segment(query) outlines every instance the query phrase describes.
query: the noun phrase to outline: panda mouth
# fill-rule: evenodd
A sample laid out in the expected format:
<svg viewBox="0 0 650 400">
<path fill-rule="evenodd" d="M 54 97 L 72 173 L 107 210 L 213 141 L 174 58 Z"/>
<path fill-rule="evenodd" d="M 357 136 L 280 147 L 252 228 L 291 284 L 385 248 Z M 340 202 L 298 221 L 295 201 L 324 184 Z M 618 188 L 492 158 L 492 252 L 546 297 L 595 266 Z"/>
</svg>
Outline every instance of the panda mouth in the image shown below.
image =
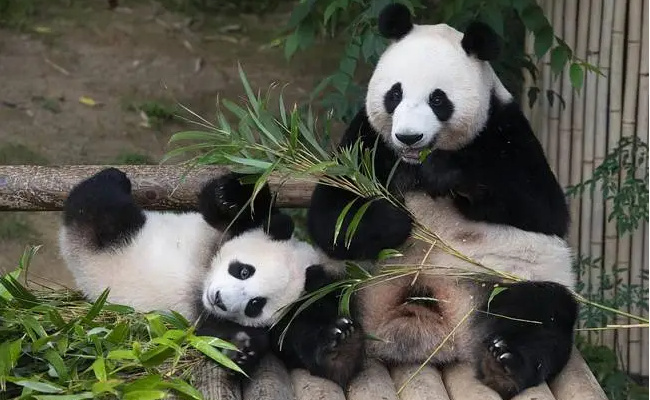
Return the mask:
<svg viewBox="0 0 650 400">
<path fill-rule="evenodd" d="M 423 148 L 419 148 L 415 149 L 411 148 L 410 149 L 406 149 L 401 152 L 401 158 L 405 161 L 411 163 L 419 163 L 421 162 L 420 155 L 421 151 L 422 153 Z"/>
</svg>

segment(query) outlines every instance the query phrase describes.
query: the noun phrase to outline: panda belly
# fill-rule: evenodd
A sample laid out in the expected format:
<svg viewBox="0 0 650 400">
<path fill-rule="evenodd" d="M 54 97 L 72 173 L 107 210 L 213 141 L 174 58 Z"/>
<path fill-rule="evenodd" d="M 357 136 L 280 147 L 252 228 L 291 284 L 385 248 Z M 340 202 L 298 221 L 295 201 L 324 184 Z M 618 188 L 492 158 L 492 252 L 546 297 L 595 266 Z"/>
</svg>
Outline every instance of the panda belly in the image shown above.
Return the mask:
<svg viewBox="0 0 650 400">
<path fill-rule="evenodd" d="M 482 323 L 482 311 L 496 282 L 503 281 L 497 273 L 511 274 L 525 280 L 540 281 L 552 281 L 571 287 L 573 283 L 570 251 L 562 240 L 545 235 L 526 232 L 510 227 L 468 221 L 457 212 L 451 202 L 445 199 L 432 199 L 425 194 L 411 193 L 405 197 L 406 204 L 416 218 L 432 232 L 438 234 L 444 243 L 466 256 L 496 271 L 489 271 L 414 238 L 402 247 L 403 256 L 384 261 L 384 270 L 394 264 L 411 267 L 423 266 L 420 272 L 374 284 L 362 290 L 361 299 L 364 330 L 384 340 L 368 342 L 368 353 L 390 363 L 423 362 L 436 352 L 430 361 L 435 364 L 443 364 L 456 360 L 475 361 L 484 350 L 481 344 L 491 333 L 491 326 Z"/>
<path fill-rule="evenodd" d="M 145 212 L 146 222 L 126 245 L 97 250 L 89 245 L 89 238 L 92 233 L 92 227 L 79 228 L 71 226 L 63 226 L 60 233 L 60 246 L 62 255 L 75 278 L 77 287 L 91 300 L 95 300 L 106 288 L 110 288 L 109 298 L 110 302 L 132 306 L 138 311 L 145 312 L 155 310 L 174 310 L 191 319 L 195 317 L 194 302 L 201 284 L 200 280 L 206 269 L 218 243 L 221 233 L 208 225 L 198 213 L 179 214 L 158 212 Z"/>
</svg>

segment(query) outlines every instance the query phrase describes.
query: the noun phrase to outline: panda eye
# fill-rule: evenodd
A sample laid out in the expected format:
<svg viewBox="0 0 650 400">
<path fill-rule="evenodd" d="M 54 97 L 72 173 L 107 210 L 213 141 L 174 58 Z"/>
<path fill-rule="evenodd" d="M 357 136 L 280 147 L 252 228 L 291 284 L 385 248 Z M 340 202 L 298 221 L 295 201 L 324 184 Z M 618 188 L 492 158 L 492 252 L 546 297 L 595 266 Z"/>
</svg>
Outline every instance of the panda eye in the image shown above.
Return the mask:
<svg viewBox="0 0 650 400">
<path fill-rule="evenodd" d="M 403 96 L 403 91 L 400 83 L 398 82 L 393 85 L 384 95 L 384 106 L 387 113 L 392 114 L 402 100 Z"/>
<path fill-rule="evenodd" d="M 255 269 L 253 266 L 236 261 L 230 263 L 228 270 L 229 274 L 234 277 L 241 280 L 245 280 L 249 278 L 254 275 Z"/>
<path fill-rule="evenodd" d="M 442 97 L 437 94 L 438 93 L 432 93 L 430 97 L 430 101 L 431 106 L 438 107 L 442 105 L 443 101 Z"/>
<path fill-rule="evenodd" d="M 257 317 L 261 314 L 263 309 L 267 302 L 267 299 L 263 297 L 257 297 L 250 300 L 247 304 L 244 311 L 245 315 L 251 318 Z"/>
</svg>

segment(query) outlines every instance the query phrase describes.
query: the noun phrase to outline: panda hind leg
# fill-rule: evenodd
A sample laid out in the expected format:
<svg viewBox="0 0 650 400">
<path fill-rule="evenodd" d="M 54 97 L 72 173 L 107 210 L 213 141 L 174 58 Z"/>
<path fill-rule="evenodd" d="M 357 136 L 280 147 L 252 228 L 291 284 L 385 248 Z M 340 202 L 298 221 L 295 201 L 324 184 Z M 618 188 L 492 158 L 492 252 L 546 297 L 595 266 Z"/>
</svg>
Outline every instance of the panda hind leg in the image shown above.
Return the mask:
<svg viewBox="0 0 650 400">
<path fill-rule="evenodd" d="M 90 241 L 89 245 L 99 250 L 123 243 L 137 233 L 145 223 L 146 219 L 144 213 L 140 207 L 136 205 L 131 193 L 131 183 L 125 173 L 115 168 L 107 168 L 76 185 L 65 200 L 63 217 L 65 226 L 80 234 L 84 238 Z"/>
<path fill-rule="evenodd" d="M 231 172 L 210 181 L 203 187 L 198 197 L 199 209 L 206 222 L 215 228 L 222 231 L 227 228 L 235 235 L 249 229 L 261 226 L 269 216 L 273 206 L 273 198 L 268 184 L 264 185 L 257 194 L 254 201 L 250 202 L 254 192 L 254 184 L 240 182 L 244 175 Z"/>
<path fill-rule="evenodd" d="M 523 390 L 554 378 L 565 366 L 570 356 L 573 343 L 573 328 L 577 315 L 577 304 L 568 290 L 559 284 L 548 282 L 522 282 L 506 285 L 506 289 L 494 297 L 489 307 L 489 314 L 485 314 L 479 322 L 484 326 L 484 332 L 488 333 L 479 350 L 476 367 L 477 376 L 482 382 L 496 391 L 505 399 L 510 399 Z"/>
</svg>

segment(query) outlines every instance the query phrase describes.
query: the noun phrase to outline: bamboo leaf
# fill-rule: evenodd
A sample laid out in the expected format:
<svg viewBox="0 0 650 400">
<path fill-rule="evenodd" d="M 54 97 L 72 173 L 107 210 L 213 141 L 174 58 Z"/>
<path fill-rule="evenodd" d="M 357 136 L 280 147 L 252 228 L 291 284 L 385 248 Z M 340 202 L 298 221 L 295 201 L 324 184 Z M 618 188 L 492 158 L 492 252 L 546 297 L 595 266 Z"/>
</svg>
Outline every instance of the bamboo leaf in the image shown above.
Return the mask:
<svg viewBox="0 0 650 400">
<path fill-rule="evenodd" d="M 17 385 L 30 389 L 37 392 L 44 393 L 59 393 L 63 391 L 63 388 L 51 382 L 46 381 L 28 380 L 18 380 L 13 382 Z"/>
<path fill-rule="evenodd" d="M 123 398 L 125 400 L 154 400 L 161 399 L 165 398 L 167 394 L 166 391 L 158 390 L 140 390 L 138 391 L 126 392 Z"/>
<path fill-rule="evenodd" d="M 374 200 L 370 200 L 365 203 L 358 209 L 353 218 L 351 222 L 348 226 L 346 233 L 345 241 L 346 243 L 346 247 L 350 248 L 349 247 L 354 236 L 357 230 L 363 216 L 367 210 Z"/>
<path fill-rule="evenodd" d="M 196 389 L 186 382 L 180 379 L 173 379 L 169 382 L 164 382 L 162 386 L 169 388 L 192 399 L 199 400 L 203 400 L 204 398 L 202 394 Z"/>
<path fill-rule="evenodd" d="M 378 261 L 384 261 L 391 258 L 401 257 L 404 255 L 403 254 L 396 250 L 392 249 L 384 249 L 382 250 L 381 250 L 378 256 Z"/>
<path fill-rule="evenodd" d="M 36 395 L 33 397 L 37 400 L 77 400 L 90 399 L 94 398 L 94 394 L 91 392 L 84 392 L 76 394 L 68 395 Z"/>
<path fill-rule="evenodd" d="M 347 261 L 345 264 L 346 268 L 346 275 L 353 279 L 362 281 L 370 278 L 373 276 L 369 272 L 362 267 L 358 263 L 354 262 Z"/>
<path fill-rule="evenodd" d="M 190 336 L 189 341 L 190 345 L 196 349 L 212 359 L 218 363 L 242 374 L 248 377 L 241 368 L 229 358 L 219 351 L 215 349 L 211 343 L 207 341 L 203 338 L 198 336 Z"/>
<path fill-rule="evenodd" d="M 266 161 L 254 159 L 248 159 L 229 155 L 225 155 L 225 158 L 235 163 L 243 165 L 257 168 L 263 171 L 267 169 L 272 166 L 272 163 Z"/>
<path fill-rule="evenodd" d="M 341 212 L 338 217 L 336 222 L 335 227 L 333 242 L 335 244 L 339 235 L 344 221 L 349 211 L 355 202 L 356 202 L 357 198 L 355 198 L 347 204 Z"/>
<path fill-rule="evenodd" d="M 354 292 L 354 286 L 350 286 L 345 288 L 342 294 L 339 304 L 339 314 L 345 316 L 349 318 L 351 317 L 350 306 L 351 297 Z"/>
<path fill-rule="evenodd" d="M 500 293 L 508 289 L 506 287 L 496 286 L 495 286 L 490 295 L 488 301 L 487 306 L 488 312 L 492 300 Z"/>
<path fill-rule="evenodd" d="M 99 357 L 92 363 L 91 367 L 94 373 L 96 378 L 100 381 L 105 381 L 107 380 L 107 376 L 106 367 L 103 357 Z"/>
<path fill-rule="evenodd" d="M 110 291 L 107 287 L 102 293 L 93 304 L 93 305 L 89 310 L 82 320 L 87 323 L 93 320 L 101 311 L 108 297 Z"/>
<path fill-rule="evenodd" d="M 257 112 L 259 111 L 260 105 L 259 101 L 257 97 L 252 90 L 252 89 L 244 71 L 243 70 L 240 63 L 238 63 L 238 72 L 249 102 L 253 107 L 253 109 Z"/>
</svg>

